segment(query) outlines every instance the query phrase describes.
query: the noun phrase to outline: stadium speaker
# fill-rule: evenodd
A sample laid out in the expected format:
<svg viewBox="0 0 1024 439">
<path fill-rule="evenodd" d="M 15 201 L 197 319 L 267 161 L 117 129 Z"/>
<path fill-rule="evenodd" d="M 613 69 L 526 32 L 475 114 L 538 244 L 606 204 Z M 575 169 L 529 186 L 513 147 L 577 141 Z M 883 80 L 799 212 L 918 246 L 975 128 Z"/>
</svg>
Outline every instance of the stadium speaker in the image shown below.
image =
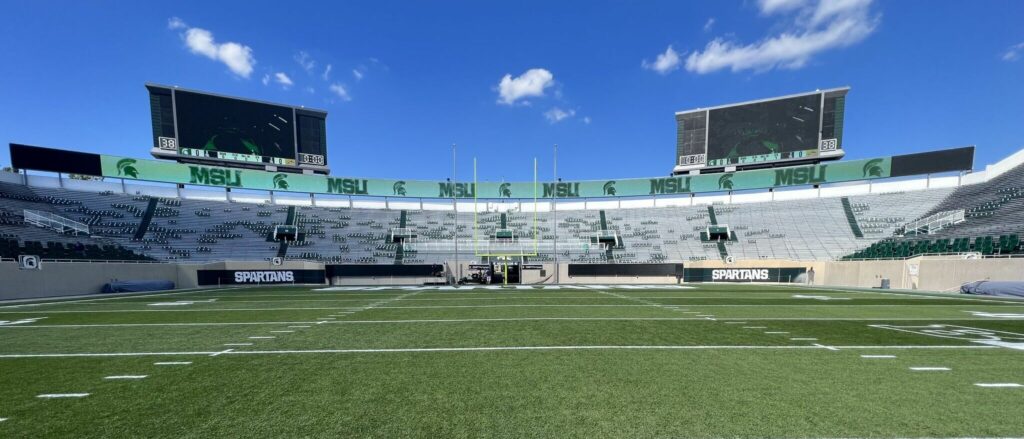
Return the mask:
<svg viewBox="0 0 1024 439">
<path fill-rule="evenodd" d="M 19 255 L 19 268 L 23 270 L 37 270 L 41 269 L 41 262 L 39 257 L 35 255 Z"/>
<path fill-rule="evenodd" d="M 283 265 L 284 259 L 281 257 L 273 257 L 271 261 L 273 266 L 279 266 Z"/>
</svg>

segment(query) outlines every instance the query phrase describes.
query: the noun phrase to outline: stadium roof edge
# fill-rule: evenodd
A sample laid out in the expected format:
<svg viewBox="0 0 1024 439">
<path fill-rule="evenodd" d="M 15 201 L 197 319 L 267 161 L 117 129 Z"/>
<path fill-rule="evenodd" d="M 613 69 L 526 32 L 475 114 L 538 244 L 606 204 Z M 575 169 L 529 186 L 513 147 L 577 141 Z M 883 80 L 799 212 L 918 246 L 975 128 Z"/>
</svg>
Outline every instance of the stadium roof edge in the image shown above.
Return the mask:
<svg viewBox="0 0 1024 439">
<path fill-rule="evenodd" d="M 806 92 L 766 98 L 741 102 L 717 105 L 718 106 L 701 107 L 685 110 L 675 112 L 675 115 L 690 113 L 700 111 L 706 111 L 718 109 L 751 104 L 791 98 L 821 93 L 836 93 L 841 92 L 845 95 L 852 88 L 849 86 L 838 87 L 826 89 L 822 89 Z"/>
</svg>

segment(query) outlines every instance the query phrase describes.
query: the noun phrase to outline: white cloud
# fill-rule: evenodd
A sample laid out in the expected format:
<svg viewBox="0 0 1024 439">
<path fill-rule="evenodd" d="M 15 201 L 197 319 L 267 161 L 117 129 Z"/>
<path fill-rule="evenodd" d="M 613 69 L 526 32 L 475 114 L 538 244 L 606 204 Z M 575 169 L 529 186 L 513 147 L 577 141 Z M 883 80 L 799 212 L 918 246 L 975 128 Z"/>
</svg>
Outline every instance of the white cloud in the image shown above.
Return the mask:
<svg viewBox="0 0 1024 439">
<path fill-rule="evenodd" d="M 305 89 L 306 92 L 310 94 L 315 94 L 315 90 L 313 87 L 309 86 L 308 85 Z"/>
<path fill-rule="evenodd" d="M 1003 61 L 1016 61 L 1020 56 L 1021 52 L 1024 52 L 1024 42 L 1009 47 L 1002 57 Z"/>
<path fill-rule="evenodd" d="M 353 69 L 352 72 L 353 75 L 357 81 L 362 79 L 364 77 L 364 73 L 357 69 Z"/>
<path fill-rule="evenodd" d="M 553 107 L 544 113 L 544 117 L 552 124 L 554 124 L 575 116 L 576 111 L 572 109 L 564 110 L 558 107 Z"/>
<path fill-rule="evenodd" d="M 294 56 L 294 60 L 305 70 L 309 73 L 313 71 L 316 66 L 316 62 L 312 58 L 310 54 L 304 51 L 300 51 Z"/>
<path fill-rule="evenodd" d="M 762 13 L 766 15 L 778 12 L 783 12 L 800 8 L 806 5 L 807 0 L 759 0 L 758 5 Z"/>
<path fill-rule="evenodd" d="M 268 85 L 270 80 L 270 75 L 268 74 L 264 74 L 261 81 L 263 85 Z"/>
<path fill-rule="evenodd" d="M 168 28 L 173 29 L 186 29 L 181 35 L 187 47 L 191 52 L 225 64 L 233 73 L 241 77 L 249 78 L 256 63 L 251 48 L 242 44 L 233 42 L 220 43 L 216 42 L 211 31 L 201 28 L 189 27 L 180 19 L 174 17 L 168 20 Z"/>
<path fill-rule="evenodd" d="M 187 26 L 184 21 L 177 17 L 171 17 L 168 21 L 167 27 L 171 30 L 175 30 L 180 29 L 188 27 Z"/>
<path fill-rule="evenodd" d="M 332 92 L 344 101 L 350 101 L 352 100 L 346 88 L 341 83 L 335 83 L 329 86 L 329 90 Z"/>
<path fill-rule="evenodd" d="M 330 80 L 329 79 L 332 68 L 332 64 L 328 64 L 325 68 L 325 69 L 321 76 L 324 81 Z"/>
<path fill-rule="evenodd" d="M 274 80 L 285 88 L 291 87 L 294 83 L 288 75 L 282 72 L 278 72 L 274 74 Z"/>
<path fill-rule="evenodd" d="M 588 116 L 586 116 L 582 118 L 583 123 L 589 125 L 592 121 L 592 119 Z"/>
<path fill-rule="evenodd" d="M 497 87 L 499 95 L 498 103 L 501 104 L 511 105 L 521 99 L 544 96 L 544 90 L 554 85 L 554 81 L 553 74 L 547 70 L 542 68 L 534 68 L 528 70 L 518 77 L 513 78 L 511 74 L 507 74 L 502 78 Z"/>
<path fill-rule="evenodd" d="M 685 66 L 688 71 L 703 74 L 727 68 L 734 72 L 743 70 L 766 71 L 775 68 L 789 68 L 794 69 L 802 67 L 815 55 L 830 49 L 846 47 L 862 41 L 874 32 L 880 20 L 879 16 L 870 13 L 871 0 L 820 0 L 816 2 L 787 0 L 761 0 L 759 4 L 762 14 L 789 13 L 792 21 L 785 27 L 794 30 L 767 37 L 758 42 L 744 45 L 720 38 L 715 39 L 707 44 L 704 50 L 691 53 L 686 59 Z"/>
<path fill-rule="evenodd" d="M 670 72 L 679 68 L 681 63 L 679 53 L 675 51 L 671 45 L 669 45 L 665 52 L 658 55 L 654 62 L 650 62 L 645 59 L 641 62 L 642 67 L 656 72 L 663 75 L 670 73 Z"/>
<path fill-rule="evenodd" d="M 716 20 L 714 17 L 710 17 L 705 23 L 703 27 L 703 31 L 707 32 L 711 31 L 713 27 L 716 22 Z"/>
</svg>

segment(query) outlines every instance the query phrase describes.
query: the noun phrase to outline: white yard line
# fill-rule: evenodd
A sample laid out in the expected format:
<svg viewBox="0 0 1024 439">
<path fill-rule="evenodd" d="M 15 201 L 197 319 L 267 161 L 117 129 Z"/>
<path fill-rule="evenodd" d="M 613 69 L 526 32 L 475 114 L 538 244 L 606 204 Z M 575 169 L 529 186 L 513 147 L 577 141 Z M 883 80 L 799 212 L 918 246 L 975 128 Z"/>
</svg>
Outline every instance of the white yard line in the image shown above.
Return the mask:
<svg viewBox="0 0 1024 439">
<path fill-rule="evenodd" d="M 254 344 L 252 343 L 225 343 L 222 345 L 227 346 L 251 346 Z"/>
<path fill-rule="evenodd" d="M 7 329 L 76 328 L 103 327 L 167 327 L 257 325 L 304 324 L 314 324 L 318 322 L 310 321 L 300 321 L 292 322 L 283 321 L 279 322 L 238 322 L 154 323 L 98 324 L 37 325 L 33 324 L 23 325 L 0 326 L 0 330 Z M 354 320 L 329 322 L 338 324 L 359 323 L 395 323 L 466 322 L 509 321 L 556 320 L 707 320 L 703 318 L 641 317 L 576 318 L 572 317 L 560 318 L 522 317 L 524 318 L 437 319 Z M 1018 320 L 1012 319 L 937 317 L 890 317 L 849 318 L 837 317 L 806 318 L 788 317 L 743 317 L 744 320 L 757 321 L 910 321 L 942 321 L 946 320 L 971 321 Z M 730 321 L 725 320 L 736 317 L 718 317 L 717 319 L 728 324 L 739 324 L 748 322 Z M 309 326 L 295 325 L 287 327 L 305 328 Z M 751 326 L 744 329 L 758 328 L 762 327 Z M 689 314 L 698 312 L 684 312 Z"/>
<path fill-rule="evenodd" d="M 862 355 L 859 357 L 867 359 L 893 359 L 897 357 L 894 355 Z"/>
<path fill-rule="evenodd" d="M 51 399 L 54 398 L 80 398 L 85 397 L 91 395 L 88 393 L 57 393 L 53 394 L 43 394 L 37 395 L 37 398 Z"/>
<path fill-rule="evenodd" d="M 190 361 L 172 361 L 168 362 L 155 362 L 154 365 L 190 365 L 193 363 Z"/>
<path fill-rule="evenodd" d="M 274 339 L 277 337 L 273 336 L 250 336 L 249 339 Z"/>
<path fill-rule="evenodd" d="M 814 346 L 826 349 L 832 351 L 839 351 L 840 349 L 834 346 L 825 345 L 817 343 L 814 343 L 813 346 Z"/>
<path fill-rule="evenodd" d="M 360 309 L 357 307 L 308 307 L 298 308 L 291 307 L 287 308 L 234 308 L 212 309 L 128 309 L 102 310 L 55 310 L 47 311 L 43 310 L 35 311 L 0 311 L 0 314 L 44 314 L 67 313 L 121 313 L 126 312 L 130 313 L 141 312 L 212 312 L 233 311 L 258 312 L 292 310 L 337 310 Z"/>
<path fill-rule="evenodd" d="M 1017 383 L 975 383 L 975 385 L 979 387 L 992 388 L 1017 388 L 1024 387 L 1024 385 Z"/>
<path fill-rule="evenodd" d="M 128 380 L 143 379 L 149 375 L 116 375 L 112 376 L 107 376 L 103 379 L 110 380 L 115 380 L 130 379 Z"/>
<path fill-rule="evenodd" d="M 915 371 L 950 371 L 951 369 L 947 367 L 909 367 L 910 370 Z"/>
<path fill-rule="evenodd" d="M 217 356 L 222 355 L 250 355 L 297 353 L 366 353 L 389 352 L 433 352 L 482 351 L 559 350 L 714 350 L 782 350 L 799 349 L 819 350 L 828 348 L 810 345 L 661 345 L 650 346 L 614 345 L 585 345 L 581 346 L 524 346 L 431 348 L 344 349 L 291 350 L 236 351 L 232 348 L 221 351 L 144 352 L 82 353 L 0 354 L 0 358 L 64 358 L 87 357 L 117 357 L 191 355 Z M 920 350 L 999 349 L 995 346 L 983 345 L 890 345 L 868 346 L 860 345 L 858 346 L 831 346 L 836 349 L 853 350 L 873 350 L 877 349 L 898 350 Z"/>
</svg>

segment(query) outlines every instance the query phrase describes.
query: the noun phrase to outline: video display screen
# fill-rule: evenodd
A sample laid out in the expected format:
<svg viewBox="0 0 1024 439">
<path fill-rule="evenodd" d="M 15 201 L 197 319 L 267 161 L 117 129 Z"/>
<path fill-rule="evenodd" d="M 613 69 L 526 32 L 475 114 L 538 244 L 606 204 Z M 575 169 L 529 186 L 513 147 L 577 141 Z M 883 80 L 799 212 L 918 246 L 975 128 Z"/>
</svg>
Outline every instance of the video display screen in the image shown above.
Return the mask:
<svg viewBox="0 0 1024 439">
<path fill-rule="evenodd" d="M 710 110 L 707 133 L 707 165 L 713 166 L 748 163 L 803 157 L 817 154 L 821 117 L 821 94 L 802 96 Z"/>
<path fill-rule="evenodd" d="M 273 158 L 286 160 L 285 164 L 293 164 L 296 156 L 294 119 L 292 108 L 227 98 L 178 90 L 175 94 L 175 100 L 179 146 L 182 154 L 232 160 L 255 161 L 241 157 L 266 158 L 263 162 L 270 163 L 279 162 Z"/>
</svg>

